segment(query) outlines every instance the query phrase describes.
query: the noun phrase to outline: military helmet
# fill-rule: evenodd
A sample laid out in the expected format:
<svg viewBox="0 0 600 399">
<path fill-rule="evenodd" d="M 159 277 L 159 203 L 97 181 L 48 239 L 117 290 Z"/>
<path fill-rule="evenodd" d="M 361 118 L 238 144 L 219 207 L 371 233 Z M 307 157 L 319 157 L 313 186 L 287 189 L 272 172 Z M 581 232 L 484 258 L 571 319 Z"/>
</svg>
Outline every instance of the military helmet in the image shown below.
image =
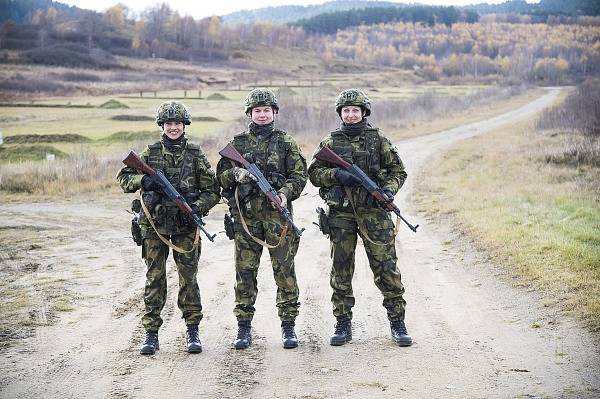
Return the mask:
<svg viewBox="0 0 600 399">
<path fill-rule="evenodd" d="M 341 108 L 345 106 L 358 106 L 362 108 L 365 112 L 365 116 L 369 116 L 371 112 L 371 105 L 370 100 L 367 96 L 362 90 L 358 89 L 347 89 L 340 93 L 336 102 L 336 112 L 341 116 Z"/>
<path fill-rule="evenodd" d="M 156 123 L 161 127 L 165 122 L 170 121 L 182 122 L 186 125 L 191 125 L 191 115 L 186 106 L 181 102 L 172 100 L 162 103 L 158 108 L 156 114 Z"/>
<path fill-rule="evenodd" d="M 266 88 L 255 88 L 246 96 L 245 101 L 245 113 L 248 114 L 254 107 L 261 106 L 271 106 L 276 113 L 278 112 L 279 108 L 277 99 L 274 93 L 270 90 Z"/>
</svg>

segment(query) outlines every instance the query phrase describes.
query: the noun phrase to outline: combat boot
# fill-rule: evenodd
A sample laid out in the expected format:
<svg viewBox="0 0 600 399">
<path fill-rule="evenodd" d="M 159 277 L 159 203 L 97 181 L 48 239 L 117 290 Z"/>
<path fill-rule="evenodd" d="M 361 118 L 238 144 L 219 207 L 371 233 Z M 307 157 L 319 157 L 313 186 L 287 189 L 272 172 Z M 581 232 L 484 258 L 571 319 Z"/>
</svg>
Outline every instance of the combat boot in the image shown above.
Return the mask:
<svg viewBox="0 0 600 399">
<path fill-rule="evenodd" d="M 404 320 L 394 320 L 390 321 L 391 331 L 391 335 L 392 339 L 398 346 L 405 347 L 412 345 L 412 338 L 408 335 Z"/>
<path fill-rule="evenodd" d="M 334 334 L 331 336 L 330 343 L 333 346 L 340 346 L 352 340 L 351 319 L 341 319 L 336 322 Z"/>
<path fill-rule="evenodd" d="M 251 320 L 238 320 L 238 330 L 237 337 L 233 343 L 234 349 L 245 349 L 249 347 L 252 342 L 251 329 Z"/>
<path fill-rule="evenodd" d="M 146 331 L 145 340 L 143 344 L 140 349 L 140 354 L 145 355 L 154 355 L 159 348 L 158 331 Z"/>
<path fill-rule="evenodd" d="M 198 330 L 198 323 L 193 325 L 188 325 L 186 334 L 187 352 L 190 353 L 202 353 L 202 345 L 199 337 Z"/>
<path fill-rule="evenodd" d="M 295 321 L 282 321 L 281 327 L 283 346 L 285 349 L 296 348 L 298 345 L 298 339 L 296 334 L 294 330 L 295 325 Z"/>
</svg>

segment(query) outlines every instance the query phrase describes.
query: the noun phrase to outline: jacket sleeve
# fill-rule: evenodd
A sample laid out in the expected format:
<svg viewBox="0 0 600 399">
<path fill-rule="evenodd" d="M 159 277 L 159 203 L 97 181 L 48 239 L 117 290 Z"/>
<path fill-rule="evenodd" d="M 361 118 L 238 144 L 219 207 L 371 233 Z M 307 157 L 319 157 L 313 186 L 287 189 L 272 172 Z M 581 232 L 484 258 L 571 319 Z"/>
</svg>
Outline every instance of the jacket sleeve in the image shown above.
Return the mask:
<svg viewBox="0 0 600 399">
<path fill-rule="evenodd" d="M 405 182 L 407 175 L 402 161 L 395 146 L 390 141 L 387 137 L 381 137 L 380 163 L 381 169 L 378 174 L 378 179 L 383 189 L 389 190 L 395 195 Z"/>
<path fill-rule="evenodd" d="M 229 189 L 235 186 L 235 179 L 233 173 L 233 167 L 232 163 L 229 159 L 221 157 L 217 164 L 216 177 L 219 185 L 224 189 Z"/>
<path fill-rule="evenodd" d="M 117 174 L 116 178 L 120 186 L 125 193 L 131 193 L 135 192 L 140 189 L 141 189 L 142 185 L 141 181 L 144 175 L 143 173 L 131 167 L 125 166 Z M 149 151 L 147 147 L 139 156 L 144 162 L 148 163 L 148 155 Z"/>
<path fill-rule="evenodd" d="M 209 210 L 219 202 L 220 198 L 220 188 L 215 173 L 203 152 L 201 152 L 198 161 L 198 167 L 196 170 L 196 180 L 198 184 L 199 199 L 194 204 L 199 207 L 202 214 L 207 214 Z"/>
<path fill-rule="evenodd" d="M 299 197 L 307 182 L 307 169 L 306 160 L 302 154 L 300 149 L 297 143 L 291 136 L 287 136 L 287 140 L 289 144 L 289 150 L 286 155 L 285 162 L 287 178 L 284 184 L 278 191 L 284 194 L 289 201 L 293 201 Z"/>
<path fill-rule="evenodd" d="M 335 172 L 336 168 L 321 161 L 315 158 L 315 154 L 322 148 L 328 144 L 328 140 L 324 139 L 319 145 L 313 154 L 311 162 L 308 169 L 308 175 L 311 182 L 314 186 L 319 187 L 329 187 L 335 185 L 337 182 L 335 178 Z"/>
</svg>

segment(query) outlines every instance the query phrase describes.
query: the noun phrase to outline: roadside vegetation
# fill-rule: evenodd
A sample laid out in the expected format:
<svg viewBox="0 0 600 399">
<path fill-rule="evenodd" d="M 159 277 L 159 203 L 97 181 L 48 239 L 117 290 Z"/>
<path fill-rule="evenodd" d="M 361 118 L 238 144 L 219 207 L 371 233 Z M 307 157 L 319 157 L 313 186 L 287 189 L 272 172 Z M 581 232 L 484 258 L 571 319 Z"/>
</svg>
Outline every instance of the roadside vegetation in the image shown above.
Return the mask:
<svg viewBox="0 0 600 399">
<path fill-rule="evenodd" d="M 590 81 L 575 90 L 559 105 L 545 112 L 537 119 L 501 129 L 493 133 L 467 140 L 433 161 L 424 173 L 431 177 L 421 183 L 416 197 L 421 211 L 432 221 L 442 218 L 449 221 L 467 238 L 491 253 L 494 263 L 511 275 L 520 277 L 519 281 L 545 293 L 548 304 L 553 303 L 582 317 L 593 330 L 600 330 L 600 165 L 598 161 L 600 134 L 598 119 L 600 99 L 600 83 Z"/>
</svg>

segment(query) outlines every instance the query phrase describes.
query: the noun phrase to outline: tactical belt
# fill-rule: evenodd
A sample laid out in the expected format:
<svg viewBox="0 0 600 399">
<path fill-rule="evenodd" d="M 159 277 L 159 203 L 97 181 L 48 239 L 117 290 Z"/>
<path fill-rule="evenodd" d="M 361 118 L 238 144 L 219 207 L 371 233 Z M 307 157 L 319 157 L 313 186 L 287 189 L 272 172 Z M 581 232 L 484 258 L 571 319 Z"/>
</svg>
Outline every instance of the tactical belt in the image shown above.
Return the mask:
<svg viewBox="0 0 600 399">
<path fill-rule="evenodd" d="M 344 186 L 344 189 L 352 208 L 353 213 L 355 217 L 358 228 L 363 234 L 367 241 L 375 245 L 387 245 L 394 242 L 399 230 L 399 226 L 400 219 L 398 216 L 397 218 L 394 230 L 394 235 L 391 241 L 387 242 L 376 242 L 371 239 L 368 234 L 368 230 L 363 226 L 356 212 L 350 189 L 346 186 Z"/>
<path fill-rule="evenodd" d="M 159 233 L 154 223 L 150 213 L 147 207 L 144 202 L 142 195 L 143 190 L 140 190 L 140 200 L 143 211 L 151 225 L 161 241 L 171 248 L 174 251 L 181 253 L 189 253 L 195 250 L 200 240 L 200 230 L 197 226 L 194 241 L 191 248 L 187 251 L 180 248 L 172 243 Z"/>
<path fill-rule="evenodd" d="M 254 241 L 260 245 L 269 249 L 277 248 L 281 245 L 284 240 L 288 230 L 289 226 L 287 220 L 283 229 L 278 243 L 274 246 L 267 243 L 267 242 L 256 237 L 251 234 L 243 216 L 241 208 L 239 203 L 238 192 L 238 186 L 236 186 L 235 193 L 235 197 L 236 203 L 240 216 L 240 220 L 243 227 L 245 231 Z"/>
</svg>

